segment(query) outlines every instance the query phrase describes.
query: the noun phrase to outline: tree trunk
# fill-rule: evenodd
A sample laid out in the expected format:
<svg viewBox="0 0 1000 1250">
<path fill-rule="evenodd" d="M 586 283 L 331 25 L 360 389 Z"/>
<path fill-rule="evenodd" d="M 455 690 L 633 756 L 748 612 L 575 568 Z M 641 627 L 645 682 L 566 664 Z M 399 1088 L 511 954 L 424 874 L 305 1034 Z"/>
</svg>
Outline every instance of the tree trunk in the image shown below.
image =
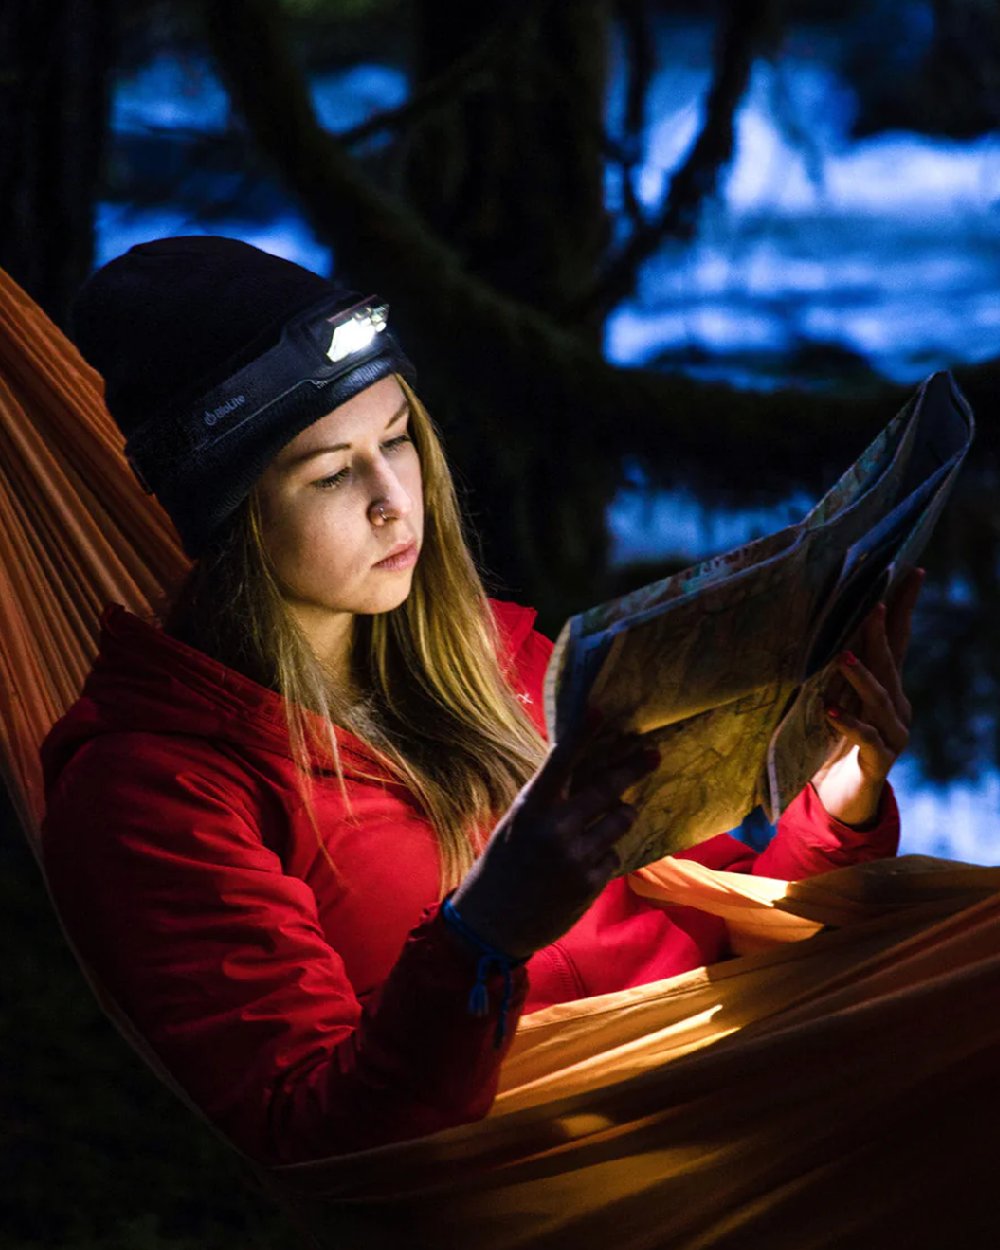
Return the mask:
<svg viewBox="0 0 1000 1250">
<path fill-rule="evenodd" d="M 551 315 L 563 316 L 577 290 L 591 281 L 609 238 L 609 220 L 604 204 L 602 135 L 607 52 L 608 15 L 603 0 L 579 0 L 571 5 L 507 0 L 499 6 L 470 5 L 462 0 L 421 0 L 417 7 L 417 88 L 445 73 L 483 39 L 494 39 L 491 76 L 424 123 L 409 145 L 405 173 L 406 194 L 431 228 L 448 241 L 476 274 L 504 292 Z M 588 328 L 599 336 L 599 323 Z"/>
<path fill-rule="evenodd" d="M 470 5 L 461 0 L 422 0 L 417 6 L 417 89 L 444 74 L 488 38 L 494 43 L 490 74 L 428 118 L 409 141 L 404 162 L 403 193 L 432 231 L 452 246 L 468 270 L 497 290 L 563 323 L 593 281 L 607 246 L 609 226 L 605 207 L 602 140 L 609 14 L 603 0 L 582 0 L 571 5 L 506 0 L 499 6 Z M 471 504 L 482 539 L 485 563 L 513 593 L 546 603 L 589 602 L 600 591 L 608 564 L 604 513 L 619 478 L 614 458 L 574 457 L 566 443 L 564 423 L 548 411 L 510 411 L 505 421 L 475 407 L 465 394 L 438 395 L 434 406 L 448 433 L 448 450 L 463 479 L 472 485 Z M 600 353 L 601 322 L 594 318 L 571 328 Z"/>
<path fill-rule="evenodd" d="M 109 74 L 114 49 L 115 7 L 111 0 L 49 0 L 34 4 L 5 0 L 0 3 L 0 44 L 5 54 L 0 93 L 0 263 L 59 325 L 65 325 L 71 298 L 93 265 L 94 214 L 108 118 Z"/>
</svg>

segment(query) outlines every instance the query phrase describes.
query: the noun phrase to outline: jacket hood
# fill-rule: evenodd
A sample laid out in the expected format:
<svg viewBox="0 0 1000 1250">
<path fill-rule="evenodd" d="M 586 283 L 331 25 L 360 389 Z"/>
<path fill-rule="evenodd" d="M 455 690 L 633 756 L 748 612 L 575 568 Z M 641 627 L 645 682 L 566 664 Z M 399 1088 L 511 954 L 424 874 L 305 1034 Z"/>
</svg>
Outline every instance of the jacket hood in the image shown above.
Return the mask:
<svg viewBox="0 0 1000 1250">
<path fill-rule="evenodd" d="M 193 736 L 290 757 L 283 697 L 171 636 L 156 624 L 143 620 L 119 604 L 109 604 L 101 613 L 98 655 L 78 700 L 54 726 L 40 748 L 46 794 L 74 754 L 86 743 L 103 734 L 133 732 Z M 490 601 L 501 637 L 504 667 L 509 666 L 531 632 L 536 612 L 513 604 Z M 377 758 L 363 742 L 347 731 L 336 730 L 344 771 L 384 771 Z M 317 760 L 318 766 L 330 768 L 331 760 Z"/>
</svg>

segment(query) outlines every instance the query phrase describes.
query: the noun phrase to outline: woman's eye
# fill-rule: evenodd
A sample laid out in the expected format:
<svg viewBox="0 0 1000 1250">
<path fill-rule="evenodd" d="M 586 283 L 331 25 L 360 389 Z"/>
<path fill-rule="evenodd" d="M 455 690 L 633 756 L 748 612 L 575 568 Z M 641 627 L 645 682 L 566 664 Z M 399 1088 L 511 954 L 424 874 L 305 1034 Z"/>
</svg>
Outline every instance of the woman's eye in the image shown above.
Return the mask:
<svg viewBox="0 0 1000 1250">
<path fill-rule="evenodd" d="M 336 487 L 349 478 L 351 473 L 350 467 L 345 467 L 336 473 L 312 483 L 316 487 L 322 489 L 328 489 Z M 412 441 L 410 434 L 406 433 L 398 436 L 381 445 L 383 453 L 389 453 Z"/>
</svg>

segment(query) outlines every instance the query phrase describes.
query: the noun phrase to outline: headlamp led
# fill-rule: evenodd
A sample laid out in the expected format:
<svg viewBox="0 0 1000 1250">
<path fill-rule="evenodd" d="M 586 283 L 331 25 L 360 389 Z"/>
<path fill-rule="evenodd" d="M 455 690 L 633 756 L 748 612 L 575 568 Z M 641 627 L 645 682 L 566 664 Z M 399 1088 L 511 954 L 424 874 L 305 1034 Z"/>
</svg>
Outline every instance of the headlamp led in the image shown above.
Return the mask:
<svg viewBox="0 0 1000 1250">
<path fill-rule="evenodd" d="M 147 494 L 154 490 L 147 479 L 157 482 L 176 462 L 215 447 L 247 422 L 253 422 L 301 388 L 325 389 L 384 350 L 380 337 L 387 328 L 388 306 L 373 296 L 331 315 L 321 306 L 313 306 L 287 324 L 278 343 L 203 396 L 195 406 L 169 414 L 160 413 L 134 430 L 126 446 L 126 457 Z"/>
<path fill-rule="evenodd" d="M 331 362 L 337 362 L 368 348 L 378 334 L 387 328 L 388 305 L 362 304 L 331 320 L 334 328 L 327 355 Z"/>
</svg>

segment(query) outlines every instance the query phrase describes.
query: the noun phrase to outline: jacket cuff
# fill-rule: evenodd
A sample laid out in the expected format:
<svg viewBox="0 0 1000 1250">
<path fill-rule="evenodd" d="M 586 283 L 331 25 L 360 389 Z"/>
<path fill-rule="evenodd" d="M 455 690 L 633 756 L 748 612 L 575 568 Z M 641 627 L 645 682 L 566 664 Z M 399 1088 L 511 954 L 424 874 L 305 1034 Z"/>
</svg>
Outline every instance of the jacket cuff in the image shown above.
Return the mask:
<svg viewBox="0 0 1000 1250">
<path fill-rule="evenodd" d="M 411 932 L 388 979 L 365 1005 L 371 1032 L 379 1036 L 405 1037 L 407 1048 L 427 1049 L 421 1067 L 425 1081 L 439 1065 L 442 1084 L 460 1100 L 469 1099 L 484 1113 L 493 1097 L 482 1098 L 512 1040 L 527 995 L 528 975 L 524 965 L 511 968 L 507 976 L 493 970 L 479 978 L 479 962 L 474 950 L 445 922 L 439 903 L 426 908 L 419 923 Z M 457 1079 L 455 1059 L 464 1055 L 465 1079 Z M 414 1037 L 412 1025 L 418 1020 L 425 1022 L 420 1038 Z M 440 1055 L 450 1051 L 450 1059 L 442 1062 Z"/>
<path fill-rule="evenodd" d="M 829 858 L 842 858 L 843 864 L 854 863 L 895 855 L 898 849 L 900 821 L 895 795 L 891 785 L 887 780 L 884 785 L 875 819 L 860 827 L 848 825 L 828 814 L 811 781 L 788 810 L 788 818 L 797 823 L 800 818 L 803 825 L 802 836 L 805 843 Z"/>
</svg>

